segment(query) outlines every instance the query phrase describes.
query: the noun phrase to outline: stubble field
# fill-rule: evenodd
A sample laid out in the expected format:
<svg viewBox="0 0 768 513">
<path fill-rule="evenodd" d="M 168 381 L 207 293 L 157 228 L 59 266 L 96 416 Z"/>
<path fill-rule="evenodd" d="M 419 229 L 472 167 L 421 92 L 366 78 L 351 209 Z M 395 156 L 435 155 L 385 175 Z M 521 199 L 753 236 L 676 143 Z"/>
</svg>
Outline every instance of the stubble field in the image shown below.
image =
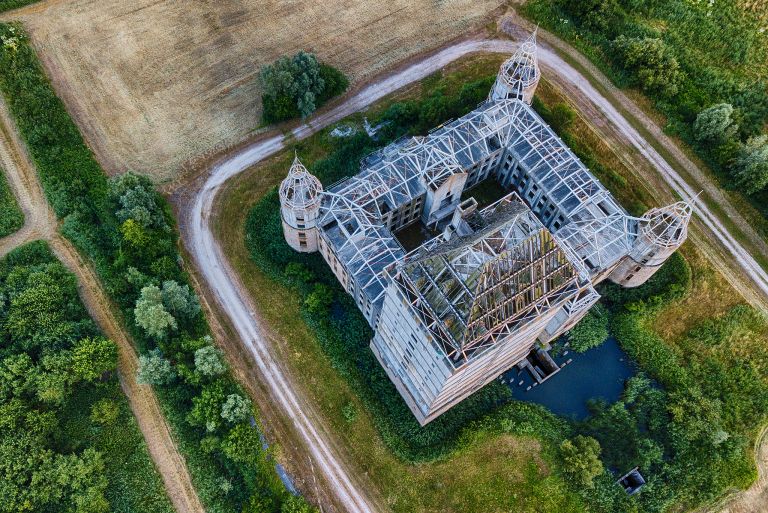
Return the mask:
<svg viewBox="0 0 768 513">
<path fill-rule="evenodd" d="M 157 182 L 168 181 L 193 160 L 243 140 L 259 126 L 260 100 L 257 77 L 260 66 L 301 49 L 314 51 L 320 58 L 347 73 L 354 86 L 390 66 L 486 24 L 503 0 L 398 0 L 383 2 L 360 0 L 218 0 L 192 1 L 48 0 L 4 16 L 24 22 L 56 88 L 108 173 L 119 173 L 129 169 L 151 176 Z"/>
</svg>

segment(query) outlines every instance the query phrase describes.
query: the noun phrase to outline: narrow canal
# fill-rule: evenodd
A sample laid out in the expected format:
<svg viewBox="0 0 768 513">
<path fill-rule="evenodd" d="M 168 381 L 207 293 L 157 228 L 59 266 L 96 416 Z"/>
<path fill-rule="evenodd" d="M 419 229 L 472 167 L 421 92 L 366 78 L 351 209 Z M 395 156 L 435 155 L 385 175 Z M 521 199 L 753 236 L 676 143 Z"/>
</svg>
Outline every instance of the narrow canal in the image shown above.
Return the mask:
<svg viewBox="0 0 768 513">
<path fill-rule="evenodd" d="M 542 383 L 534 386 L 535 381 L 528 371 L 514 368 L 504 374 L 502 379 L 511 388 L 515 399 L 542 404 L 557 414 L 579 420 L 585 419 L 589 415 L 587 401 L 600 398 L 610 403 L 617 401 L 623 392 L 625 381 L 636 373 L 635 367 L 611 336 L 603 344 L 584 353 L 576 353 L 567 347 L 560 350 L 558 355 L 552 355 L 558 366 L 571 360 L 554 375 Z"/>
</svg>

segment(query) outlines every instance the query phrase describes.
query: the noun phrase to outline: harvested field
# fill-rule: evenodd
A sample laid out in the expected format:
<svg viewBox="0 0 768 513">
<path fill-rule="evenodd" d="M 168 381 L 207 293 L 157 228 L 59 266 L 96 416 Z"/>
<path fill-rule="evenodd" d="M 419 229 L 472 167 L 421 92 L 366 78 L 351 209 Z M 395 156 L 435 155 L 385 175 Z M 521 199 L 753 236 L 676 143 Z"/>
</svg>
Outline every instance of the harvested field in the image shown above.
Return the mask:
<svg viewBox="0 0 768 513">
<path fill-rule="evenodd" d="M 383 2 L 360 0 L 240 0 L 198 1 L 138 0 L 130 3 L 118 0 L 48 0 L 5 16 L 23 20 L 56 87 L 102 164 L 112 174 L 130 169 L 148 175 L 158 182 L 169 181 L 191 160 L 240 141 L 256 130 L 261 112 L 257 77 L 260 66 L 299 49 L 309 50 L 349 75 L 354 85 L 403 60 L 486 24 L 495 10 L 505 3 L 501 0 L 399 0 Z"/>
</svg>

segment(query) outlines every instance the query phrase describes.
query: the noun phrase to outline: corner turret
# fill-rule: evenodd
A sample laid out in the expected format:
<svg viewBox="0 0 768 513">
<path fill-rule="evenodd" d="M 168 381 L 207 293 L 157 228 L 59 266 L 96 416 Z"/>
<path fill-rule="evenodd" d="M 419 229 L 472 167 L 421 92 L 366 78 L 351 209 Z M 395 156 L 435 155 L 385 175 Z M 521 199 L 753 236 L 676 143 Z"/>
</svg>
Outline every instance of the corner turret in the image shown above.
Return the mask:
<svg viewBox="0 0 768 513">
<path fill-rule="evenodd" d="M 281 183 L 279 191 L 283 232 L 287 243 L 295 250 L 301 252 L 312 252 L 317 251 L 318 247 L 316 223 L 319 211 L 323 189 L 319 180 L 309 172 L 296 156 L 285 179 Z"/>
<path fill-rule="evenodd" d="M 693 212 L 692 205 L 684 200 L 671 205 L 649 210 L 638 222 L 638 232 L 630 252 L 610 275 L 610 280 L 624 287 L 637 287 L 646 282 L 661 266 L 683 243 L 687 237 L 687 228 Z"/>
<path fill-rule="evenodd" d="M 536 40 L 537 28 L 526 41 L 525 40 L 513 56 L 503 63 L 488 99 L 494 101 L 513 99 L 520 99 L 529 105 L 533 102 L 533 97 L 541 75 L 537 57 L 537 44 Z"/>
</svg>

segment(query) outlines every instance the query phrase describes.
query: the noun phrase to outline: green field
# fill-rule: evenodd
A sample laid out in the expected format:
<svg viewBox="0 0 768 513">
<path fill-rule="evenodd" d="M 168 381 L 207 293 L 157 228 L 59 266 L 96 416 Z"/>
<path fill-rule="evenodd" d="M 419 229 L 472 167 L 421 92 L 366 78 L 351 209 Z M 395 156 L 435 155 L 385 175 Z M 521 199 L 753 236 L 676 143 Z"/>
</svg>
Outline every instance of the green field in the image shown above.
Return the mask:
<svg viewBox="0 0 768 513">
<path fill-rule="evenodd" d="M 0 460 L 0 512 L 32 511 L 154 513 L 169 513 L 173 511 L 119 383 L 115 367 L 117 349 L 111 342 L 105 342 L 106 356 L 98 352 L 84 353 L 82 339 L 98 340 L 100 334 L 79 299 L 76 278 L 58 262 L 44 242 L 35 242 L 16 249 L 0 261 L 0 296 L 4 298 L 0 312 L 0 449 L 3 456 Z M 93 412 L 101 404 L 107 412 L 97 418 Z"/>
<path fill-rule="evenodd" d="M 24 216 L 18 205 L 14 196 L 8 185 L 6 177 L 2 169 L 0 169 L 0 238 L 7 236 L 21 228 L 24 222 Z"/>
<path fill-rule="evenodd" d="M 639 361 L 644 371 L 664 385 L 661 392 L 639 380 L 621 402 L 596 410 L 590 422 L 572 423 L 546 413 L 545 409 L 504 399 L 503 390 L 491 386 L 424 429 L 418 427 L 366 347 L 371 333 L 353 304 L 336 283 L 319 256 L 294 254 L 282 240 L 275 186 L 285 175 L 293 155 L 289 150 L 251 169 L 231 184 L 219 200 L 220 213 L 215 230 L 226 252 L 266 319 L 287 346 L 284 353 L 291 367 L 308 380 L 306 393 L 319 405 L 331 426 L 395 511 L 482 511 L 531 510 L 656 511 L 705 504 L 733 487 L 746 487 L 756 478 L 751 448 L 759 426 L 766 422 L 766 353 L 762 348 L 768 337 L 765 321 L 740 303 L 734 291 L 690 243 L 652 283 L 627 295 L 612 287 L 603 287 L 614 330 L 625 350 Z M 369 119 L 389 120 L 386 138 L 421 131 L 474 106 L 498 66 L 499 58 L 473 57 L 382 102 L 367 113 Z M 656 204 L 652 195 L 580 118 L 560 127 L 560 133 L 626 207 L 636 213 Z M 600 440 L 604 466 L 641 464 L 651 480 L 645 492 L 630 500 L 617 494 L 608 472 L 596 477 L 594 488 L 579 488 L 560 456 L 559 443 L 579 432 Z M 357 159 L 379 144 L 360 134 L 344 142 L 330 138 L 327 130 L 295 145 L 303 162 L 327 184 L 355 171 Z M 509 475 L 510 456 L 501 449 L 511 444 L 525 445 L 513 466 L 525 465 L 524 461 L 541 459 L 548 477 L 537 482 Z M 562 99 L 545 81 L 540 85 L 537 107 L 546 118 Z M 689 480 L 684 469 L 703 459 L 721 462 Z M 317 305 L 318 286 L 331 288 L 335 303 L 331 311 Z M 665 375 L 664 358 L 680 367 L 680 376 Z M 735 356 L 729 349 L 749 339 L 748 349 Z M 718 350 L 705 350 L 703 340 L 717 341 Z M 730 440 L 723 446 L 709 444 L 719 436 Z M 726 370 L 736 366 L 746 371 L 733 377 Z M 505 406 L 494 409 L 486 406 L 499 398 Z M 463 469 L 446 476 L 446 468 Z M 342 122 L 354 126 L 359 117 Z M 695 350 L 696 358 L 680 358 Z M 725 412 L 725 401 L 735 409 Z"/>
</svg>

